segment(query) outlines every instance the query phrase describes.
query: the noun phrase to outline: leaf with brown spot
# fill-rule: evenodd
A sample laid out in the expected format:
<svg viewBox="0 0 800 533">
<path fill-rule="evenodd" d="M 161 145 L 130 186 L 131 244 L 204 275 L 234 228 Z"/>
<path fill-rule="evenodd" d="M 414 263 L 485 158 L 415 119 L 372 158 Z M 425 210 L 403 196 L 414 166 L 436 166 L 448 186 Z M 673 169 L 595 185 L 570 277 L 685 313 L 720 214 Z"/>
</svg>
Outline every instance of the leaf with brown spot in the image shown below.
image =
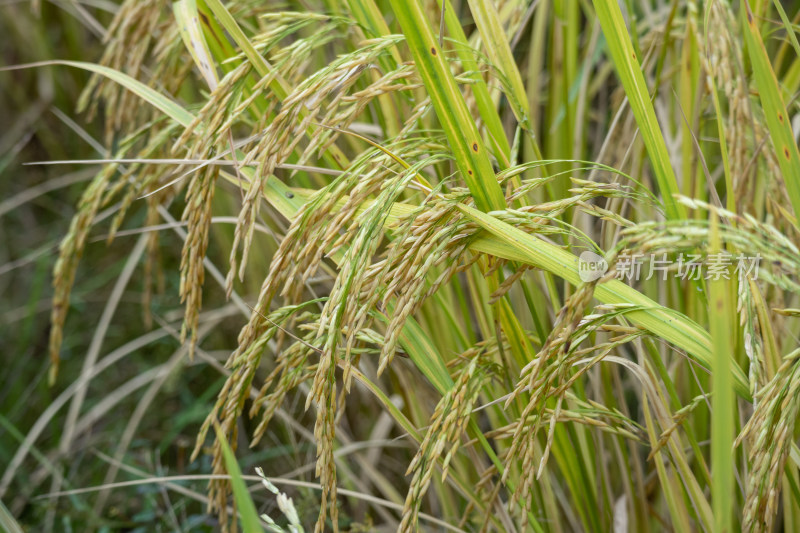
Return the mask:
<svg viewBox="0 0 800 533">
<path fill-rule="evenodd" d="M 791 127 L 782 117 L 786 115 L 786 109 L 781 94 L 781 90 L 772 67 L 761 36 L 753 23 L 753 15 L 749 4 L 746 0 L 743 4 L 743 10 L 750 24 L 743 25 L 745 40 L 752 65 L 754 79 L 764 111 L 771 140 L 777 152 L 782 145 L 783 157 L 778 158 L 780 169 L 795 215 L 800 215 L 800 158 Z"/>
</svg>

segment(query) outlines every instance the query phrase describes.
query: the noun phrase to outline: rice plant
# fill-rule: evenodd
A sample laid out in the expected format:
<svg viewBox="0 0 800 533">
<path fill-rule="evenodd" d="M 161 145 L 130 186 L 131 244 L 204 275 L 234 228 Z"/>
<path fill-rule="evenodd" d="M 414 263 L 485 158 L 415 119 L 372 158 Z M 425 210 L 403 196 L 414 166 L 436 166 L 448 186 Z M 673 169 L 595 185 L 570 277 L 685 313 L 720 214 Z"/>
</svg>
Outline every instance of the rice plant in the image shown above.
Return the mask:
<svg viewBox="0 0 800 533">
<path fill-rule="evenodd" d="M 180 341 L 165 373 L 198 366 L 223 378 L 210 388 L 190 458 L 206 470 L 208 509 L 223 530 L 406 531 L 794 531 L 800 528 L 800 450 L 795 426 L 800 408 L 800 299 L 800 152 L 797 145 L 800 60 L 797 5 L 763 0 L 640 1 L 484 0 L 306 0 L 302 1 L 122 0 L 105 30 L 101 58 L 57 58 L 12 68 L 79 69 L 92 74 L 76 104 L 83 120 L 103 119 L 96 159 L 60 161 L 95 168 L 61 241 L 54 266 L 48 352 L 50 384 L 64 387 L 62 345 L 74 322 L 71 303 L 86 246 L 98 236 L 109 242 L 140 235 L 119 277 L 141 285 L 141 332 L 157 323 Z M 69 461 L 69 452 L 91 444 L 78 436 L 95 422 L 81 407 L 90 382 L 107 359 L 91 347 L 70 393 L 75 398 L 49 463 Z M 286 465 L 277 460 L 258 473 L 281 507 L 260 521 L 235 461 L 282 447 L 312 462 L 284 476 Z M 94 500 L 89 523 L 99 524 L 135 431 L 126 431 Z M 0 483 L 0 499 L 8 498 L 37 448 L 35 426 L 14 452 Z M 71 477 L 48 468 L 52 498 L 78 493 L 62 487 Z M 160 417 L 157 386 L 133 417 Z M 156 303 L 170 306 L 173 326 Z M 18 514 L 30 503 L 27 496 L 15 503 Z"/>
</svg>

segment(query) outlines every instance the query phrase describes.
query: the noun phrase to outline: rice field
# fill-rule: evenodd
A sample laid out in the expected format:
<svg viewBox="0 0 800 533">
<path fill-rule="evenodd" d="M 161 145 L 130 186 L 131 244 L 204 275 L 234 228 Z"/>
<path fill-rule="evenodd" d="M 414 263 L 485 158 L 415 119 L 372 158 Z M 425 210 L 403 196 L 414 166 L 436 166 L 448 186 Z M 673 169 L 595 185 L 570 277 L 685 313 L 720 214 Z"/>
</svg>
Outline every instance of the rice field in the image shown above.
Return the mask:
<svg viewBox="0 0 800 533">
<path fill-rule="evenodd" d="M 9 531 L 206 531 L 787 532 L 800 530 L 800 250 L 800 42 L 800 4 L 775 0 L 231 0 L 88 0 L 0 3 L 0 92 L 0 286 L 0 526 Z"/>
</svg>

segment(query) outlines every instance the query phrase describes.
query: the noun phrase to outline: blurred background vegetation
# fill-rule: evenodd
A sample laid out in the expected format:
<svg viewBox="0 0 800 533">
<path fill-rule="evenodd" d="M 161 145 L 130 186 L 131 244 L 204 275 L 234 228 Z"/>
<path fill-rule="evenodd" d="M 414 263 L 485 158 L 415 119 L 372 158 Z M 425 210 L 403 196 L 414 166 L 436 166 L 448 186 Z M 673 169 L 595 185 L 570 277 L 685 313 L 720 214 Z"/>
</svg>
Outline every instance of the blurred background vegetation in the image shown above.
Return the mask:
<svg viewBox="0 0 800 533">
<path fill-rule="evenodd" d="M 76 113 L 78 98 L 91 77 L 86 71 L 59 66 L 0 72 L 0 342 L 0 471 L 5 471 L 33 428 L 40 433 L 1 499 L 22 525 L 33 531 L 217 531 L 216 520 L 205 511 L 205 481 L 175 482 L 192 494 L 187 495 L 151 484 L 115 491 L 99 506 L 96 493 L 61 498 L 56 506 L 51 498 L 35 500 L 31 496 L 50 492 L 56 478 L 63 490 L 101 485 L 114 464 L 120 465 L 117 480 L 209 473 L 208 459 L 189 462 L 198 428 L 210 410 L 222 380 L 220 372 L 206 365 L 164 365 L 181 346 L 177 339 L 183 311 L 177 299 L 178 259 L 171 251 L 182 246 L 178 236 L 164 235 L 162 294 L 154 296 L 152 307 L 156 328 L 147 328 L 143 320 L 141 264 L 128 282 L 113 309 L 113 318 L 102 328 L 97 328 L 138 236 L 121 237 L 107 247 L 102 231 L 94 231 L 75 281 L 69 325 L 64 338 L 61 373 L 55 386 L 47 385 L 52 269 L 62 240 L 84 189 L 97 171 L 97 166 L 75 165 L 39 166 L 25 163 L 54 160 L 97 159 L 105 154 L 103 119 Z M 52 59 L 97 61 L 104 50 L 103 35 L 119 4 L 99 0 L 90 2 L 8 1 L 0 2 L 0 55 L 3 67 Z M 76 443 L 65 454 L 62 442 L 70 404 L 59 400 L 79 378 L 87 352 L 94 351 L 102 358 L 118 349 L 130 352 L 105 370 L 89 387 L 79 416 L 73 422 Z M 212 355 L 225 360 L 238 330 L 229 308 L 221 310 L 202 346 Z M 289 471 L 310 457 L 299 448 L 277 447 L 254 455 L 243 467 L 275 461 Z M 126 430 L 133 434 L 120 456 L 119 443 Z M 132 423 L 136 409 L 146 408 L 146 414 Z M 133 214 L 131 227 L 141 223 L 142 213 Z M 217 304 L 225 305 L 218 290 Z"/>
</svg>

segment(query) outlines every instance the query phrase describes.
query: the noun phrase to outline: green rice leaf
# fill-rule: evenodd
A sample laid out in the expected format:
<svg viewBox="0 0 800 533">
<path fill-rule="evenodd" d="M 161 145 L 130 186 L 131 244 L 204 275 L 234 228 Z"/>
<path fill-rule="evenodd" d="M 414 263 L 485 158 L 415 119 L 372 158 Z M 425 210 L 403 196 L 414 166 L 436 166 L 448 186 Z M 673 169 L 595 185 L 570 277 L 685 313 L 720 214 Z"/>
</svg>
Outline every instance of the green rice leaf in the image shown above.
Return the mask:
<svg viewBox="0 0 800 533">
<path fill-rule="evenodd" d="M 128 75 L 113 69 L 92 63 L 79 61 L 61 60 L 52 60 L 1 68 L 0 71 L 57 65 L 70 66 L 99 74 L 112 80 L 139 96 L 180 124 L 188 127 L 194 118 L 192 114 L 175 102 L 164 95 Z"/>
<path fill-rule="evenodd" d="M 418 69 L 449 142 L 458 167 L 479 209 L 486 211 L 505 207 L 505 199 L 495 177 L 488 153 L 441 49 L 435 37 L 419 0 L 392 0 L 392 6 L 405 35 Z"/>
<path fill-rule="evenodd" d="M 506 33 L 499 21 L 497 10 L 493 2 L 486 0 L 469 0 L 470 10 L 489 57 L 495 67 L 503 74 L 508 84 L 508 97 L 517 120 L 526 128 L 530 128 L 529 119 L 529 104 L 527 94 L 517 65 L 506 37 Z"/>
<path fill-rule="evenodd" d="M 594 4 L 613 62 L 624 88 L 640 130 L 663 200 L 667 217 L 672 220 L 686 219 L 686 207 L 676 201 L 675 197 L 679 190 L 667 149 L 650 97 L 640 64 L 632 44 L 617 0 L 594 0 Z"/>
<path fill-rule="evenodd" d="M 248 490 L 244 480 L 236 458 L 219 424 L 215 422 L 214 426 L 217 438 L 222 448 L 223 455 L 226 469 L 231 477 L 231 481 L 235 503 L 239 514 L 241 526 L 244 533 L 261 533 L 263 530 L 257 510 Z"/>
<path fill-rule="evenodd" d="M 745 19 L 742 25 L 746 43 L 753 70 L 753 76 L 763 108 L 770 136 L 794 212 L 796 216 L 800 215 L 800 154 L 796 145 L 789 118 L 775 74 L 772 68 L 752 11 L 748 2 L 744 0 L 742 12 Z"/>
<path fill-rule="evenodd" d="M 735 484 L 732 457 L 734 435 L 734 408 L 735 400 L 731 368 L 733 357 L 732 332 L 736 330 L 736 324 L 731 321 L 731 313 L 735 307 L 732 302 L 728 280 L 722 277 L 708 281 L 710 295 L 708 312 L 713 352 L 712 395 L 712 436 L 711 440 L 712 500 L 715 531 L 732 531 L 732 509 L 733 491 Z M 722 252 L 718 218 L 712 214 L 710 237 L 712 254 Z"/>
</svg>

